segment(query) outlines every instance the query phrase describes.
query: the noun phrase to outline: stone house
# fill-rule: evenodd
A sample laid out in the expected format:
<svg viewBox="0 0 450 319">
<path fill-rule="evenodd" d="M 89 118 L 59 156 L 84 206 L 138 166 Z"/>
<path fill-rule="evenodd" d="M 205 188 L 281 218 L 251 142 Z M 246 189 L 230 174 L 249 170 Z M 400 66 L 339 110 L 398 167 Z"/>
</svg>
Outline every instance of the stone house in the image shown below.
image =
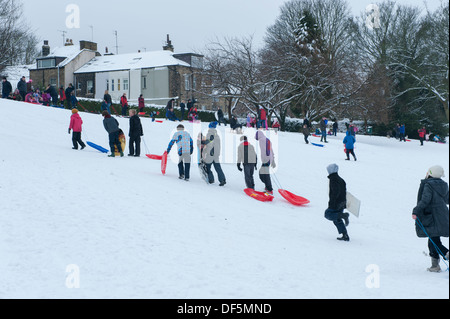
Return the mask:
<svg viewBox="0 0 450 319">
<path fill-rule="evenodd" d="M 65 88 L 71 83 L 75 83 L 74 72 L 81 67 L 94 58 L 100 55 L 97 51 L 97 44 L 89 41 L 80 41 L 80 46 L 75 46 L 72 41 L 68 39 L 64 47 L 61 47 L 53 49 L 50 48 L 48 41 L 44 41 L 44 44 L 42 48 L 41 56 L 37 58 L 35 67 L 29 70 L 32 83 L 35 88 L 44 88 L 49 84 L 58 87 L 58 88 L 62 86 Z"/>
</svg>

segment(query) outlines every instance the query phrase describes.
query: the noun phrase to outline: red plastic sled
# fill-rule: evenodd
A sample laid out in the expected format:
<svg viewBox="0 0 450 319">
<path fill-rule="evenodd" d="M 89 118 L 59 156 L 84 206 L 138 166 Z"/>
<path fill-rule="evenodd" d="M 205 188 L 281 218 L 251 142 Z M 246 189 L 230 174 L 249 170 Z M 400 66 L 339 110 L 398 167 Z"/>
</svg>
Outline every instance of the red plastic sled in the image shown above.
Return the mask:
<svg viewBox="0 0 450 319">
<path fill-rule="evenodd" d="M 154 121 L 157 123 L 163 123 L 163 121 L 159 120 Z"/>
<path fill-rule="evenodd" d="M 162 160 L 163 158 L 163 156 L 149 154 L 145 155 L 150 159 L 155 160 Z"/>
<path fill-rule="evenodd" d="M 296 206 L 303 206 L 309 204 L 310 202 L 308 199 L 298 196 L 288 191 L 281 189 L 280 188 L 279 192 L 287 201 Z"/>
<path fill-rule="evenodd" d="M 248 196 L 253 198 L 259 201 L 264 202 L 272 202 L 274 199 L 274 197 L 265 193 L 261 192 L 258 192 L 252 189 L 245 189 L 244 191 Z"/>
<path fill-rule="evenodd" d="M 168 159 L 168 155 L 167 151 L 165 151 L 162 157 L 161 164 L 161 171 L 164 176 L 166 173 Z"/>
</svg>

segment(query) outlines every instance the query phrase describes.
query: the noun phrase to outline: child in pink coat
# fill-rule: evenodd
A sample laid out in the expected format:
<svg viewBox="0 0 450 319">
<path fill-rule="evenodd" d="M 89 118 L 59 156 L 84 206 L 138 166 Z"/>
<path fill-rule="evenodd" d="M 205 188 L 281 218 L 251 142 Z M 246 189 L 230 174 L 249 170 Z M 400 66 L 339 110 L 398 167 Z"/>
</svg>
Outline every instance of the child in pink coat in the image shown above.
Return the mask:
<svg viewBox="0 0 450 319">
<path fill-rule="evenodd" d="M 72 138 L 73 144 L 73 148 L 74 150 L 78 150 L 78 143 L 81 147 L 82 151 L 86 146 L 82 140 L 81 139 L 82 126 L 83 122 L 79 114 L 77 109 L 72 109 L 72 114 L 70 122 L 70 124 L 68 132 L 70 134 L 72 129 L 73 130 L 73 134 Z"/>
</svg>

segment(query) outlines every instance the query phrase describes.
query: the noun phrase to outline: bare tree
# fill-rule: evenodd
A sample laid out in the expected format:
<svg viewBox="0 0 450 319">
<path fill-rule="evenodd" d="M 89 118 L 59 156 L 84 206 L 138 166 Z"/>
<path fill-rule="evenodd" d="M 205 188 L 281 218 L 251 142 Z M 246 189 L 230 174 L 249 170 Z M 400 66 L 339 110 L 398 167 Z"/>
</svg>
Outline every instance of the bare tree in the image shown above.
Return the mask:
<svg viewBox="0 0 450 319">
<path fill-rule="evenodd" d="M 37 47 L 38 39 L 33 34 L 24 22 L 22 18 L 23 14 L 23 10 L 22 3 L 17 0 L 0 0 L 0 68 L 7 65 L 24 64 L 31 63 L 37 55 Z"/>
</svg>

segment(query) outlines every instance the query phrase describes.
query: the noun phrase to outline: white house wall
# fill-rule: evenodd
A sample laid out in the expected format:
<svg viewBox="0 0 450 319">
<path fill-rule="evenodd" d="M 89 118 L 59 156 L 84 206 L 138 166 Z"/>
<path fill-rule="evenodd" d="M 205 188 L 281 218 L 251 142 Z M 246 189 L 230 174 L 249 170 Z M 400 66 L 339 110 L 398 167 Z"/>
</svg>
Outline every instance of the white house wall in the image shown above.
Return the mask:
<svg viewBox="0 0 450 319">
<path fill-rule="evenodd" d="M 169 91 L 169 69 L 166 67 L 160 67 L 162 68 L 144 69 L 142 71 L 142 78 L 146 77 L 146 83 L 147 87 L 144 89 L 144 80 L 141 80 L 142 88 L 142 93 L 147 103 L 161 105 L 166 105 L 166 104 L 170 98 Z"/>
<path fill-rule="evenodd" d="M 127 98 L 129 94 L 129 89 L 124 89 L 124 80 L 128 80 L 129 85 L 130 78 L 129 77 L 130 74 L 128 70 L 127 71 L 123 71 L 105 72 L 106 75 L 107 73 L 107 78 L 103 78 L 103 82 L 106 87 L 106 80 L 109 80 L 109 93 L 114 101 L 120 101 L 121 96 L 125 93 L 127 93 Z M 98 74 L 102 74 L 101 73 L 97 73 L 97 80 L 98 78 Z M 120 91 L 119 88 L 119 79 L 120 81 Z M 104 89 L 103 92 L 104 94 Z"/>
<path fill-rule="evenodd" d="M 109 80 L 109 74 L 105 72 L 106 73 L 97 73 L 95 76 L 95 99 L 102 99 L 104 98 L 104 94 L 107 89 L 107 80 Z"/>
</svg>

